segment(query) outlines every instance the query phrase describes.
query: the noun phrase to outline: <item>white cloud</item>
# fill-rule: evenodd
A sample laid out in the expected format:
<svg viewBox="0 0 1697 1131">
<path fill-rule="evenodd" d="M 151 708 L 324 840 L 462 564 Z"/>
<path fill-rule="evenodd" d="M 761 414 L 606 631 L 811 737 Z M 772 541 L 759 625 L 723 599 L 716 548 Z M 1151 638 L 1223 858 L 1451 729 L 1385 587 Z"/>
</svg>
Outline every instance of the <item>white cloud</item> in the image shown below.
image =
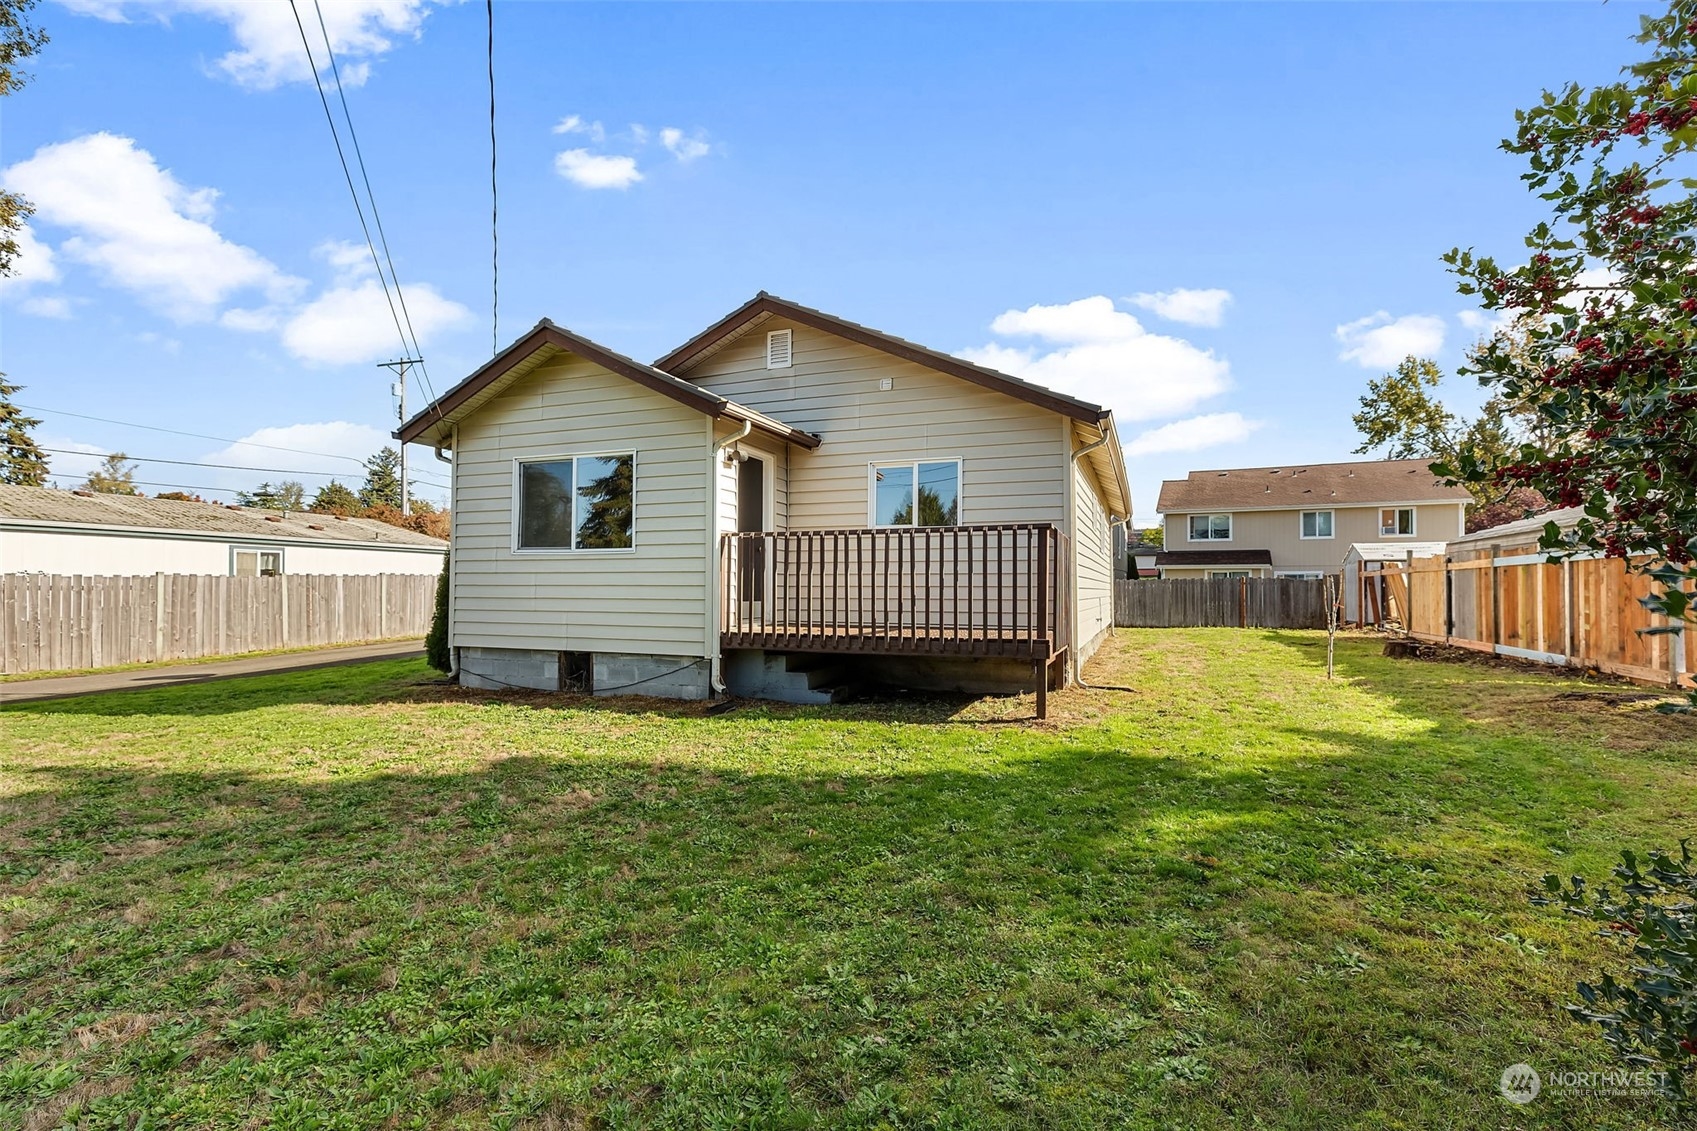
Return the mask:
<svg viewBox="0 0 1697 1131">
<path fill-rule="evenodd" d="M 606 131 L 600 121 L 587 121 L 579 115 L 573 114 L 561 119 L 553 128 L 552 132 L 557 135 L 584 134 L 597 143 L 605 141 Z M 632 130 L 642 130 L 641 126 L 634 126 Z"/>
<path fill-rule="evenodd" d="M 578 148 L 564 151 L 556 155 L 555 168 L 558 174 L 581 187 L 589 189 L 624 189 L 644 179 L 634 157 L 591 154 L 587 149 Z"/>
<path fill-rule="evenodd" d="M 356 490 L 363 479 L 364 471 L 347 457 L 362 462 L 381 448 L 396 442 L 379 428 L 345 421 L 328 421 L 268 427 L 249 433 L 233 444 L 197 457 L 201 462 L 283 469 L 279 472 L 257 473 L 223 469 L 195 469 L 196 483 L 228 492 L 252 488 L 262 481 L 274 482 L 291 478 L 292 471 L 304 486 L 308 500 L 331 479 L 327 472 Z"/>
<path fill-rule="evenodd" d="M 1178 288 L 1163 292 L 1143 292 L 1133 295 L 1127 300 L 1140 307 L 1151 311 L 1161 318 L 1190 325 L 1213 327 L 1221 325 L 1225 309 L 1233 301 L 1230 292 L 1223 289 L 1196 289 Z"/>
<path fill-rule="evenodd" d="M 711 151 L 711 147 L 703 135 L 703 131 L 698 130 L 692 135 L 685 135 L 681 129 L 674 127 L 665 127 L 660 130 L 660 143 L 682 163 L 688 163 L 706 155 Z"/>
<path fill-rule="evenodd" d="M 33 200 L 40 220 L 75 232 L 58 249 L 64 258 L 87 264 L 112 285 L 125 289 L 179 323 L 206 320 L 233 294 L 258 290 L 274 300 L 288 297 L 302 285 L 257 252 L 227 240 L 211 224 L 217 190 L 187 188 L 131 139 L 103 132 L 40 148 L 33 156 L 8 168 L 3 175 L 4 186 Z"/>
<path fill-rule="evenodd" d="M 1382 310 L 1367 317 L 1335 327 L 1335 337 L 1343 347 L 1339 359 L 1356 362 L 1366 368 L 1384 368 L 1394 366 L 1409 356 L 1430 357 L 1442 348 L 1446 332 L 1445 321 L 1434 315 L 1406 315 L 1395 318 Z"/>
<path fill-rule="evenodd" d="M 639 147 L 647 144 L 650 134 L 647 127 L 639 123 L 632 123 L 629 129 L 631 140 Z"/>
<path fill-rule="evenodd" d="M 369 245 L 359 244 L 342 240 L 331 240 L 318 245 L 313 251 L 314 256 L 330 265 L 339 280 L 350 280 L 374 275 L 376 270 L 373 262 Z"/>
<path fill-rule="evenodd" d="M 290 6 L 277 0 L 59 0 L 67 9 L 112 22 L 130 22 L 133 16 L 168 23 L 174 15 L 199 16 L 226 25 L 237 46 L 216 61 L 215 69 L 241 86 L 264 91 L 288 82 L 311 80 L 312 74 Z M 418 38 L 432 0 L 335 0 L 320 6 L 344 85 L 360 85 L 369 75 L 371 62 L 390 51 L 398 38 Z M 328 71 L 328 62 L 315 13 L 304 15 L 319 68 Z"/>
<path fill-rule="evenodd" d="M 1132 457 L 1158 454 L 1195 451 L 1224 444 L 1240 442 L 1261 426 L 1261 422 L 1248 420 L 1236 411 L 1201 415 L 1172 422 L 1140 433 L 1125 445 L 1125 453 Z"/>
<path fill-rule="evenodd" d="M 995 343 L 959 352 L 966 359 L 1112 408 L 1122 420 L 1149 420 L 1180 414 L 1231 386 L 1228 362 L 1183 339 L 1151 333 L 1131 314 L 1119 310 L 1106 296 L 1093 296 L 1070 303 L 1007 311 L 993 320 L 992 329 L 997 335 L 1034 337 L 1055 345 L 1053 349 L 1024 348 Z"/>
<path fill-rule="evenodd" d="M 11 274 L 0 277 L 0 294 L 14 293 L 36 284 L 56 283 L 61 277 L 53 249 L 38 239 L 30 226 L 25 224 L 13 234 L 17 249 L 11 264 Z"/>
<path fill-rule="evenodd" d="M 343 281 L 327 290 L 291 316 L 282 327 L 282 340 L 286 349 L 299 360 L 324 364 L 346 364 L 377 361 L 394 355 L 399 341 L 386 297 L 376 278 L 367 278 L 358 282 Z M 408 315 L 422 347 L 435 333 L 459 327 L 472 319 L 466 307 L 442 296 L 432 285 L 413 283 L 404 285 Z"/>
<path fill-rule="evenodd" d="M 24 299 L 19 305 L 19 309 L 26 313 L 39 317 L 58 319 L 70 319 L 72 315 L 71 303 L 67 298 L 60 296 L 38 296 Z"/>
</svg>

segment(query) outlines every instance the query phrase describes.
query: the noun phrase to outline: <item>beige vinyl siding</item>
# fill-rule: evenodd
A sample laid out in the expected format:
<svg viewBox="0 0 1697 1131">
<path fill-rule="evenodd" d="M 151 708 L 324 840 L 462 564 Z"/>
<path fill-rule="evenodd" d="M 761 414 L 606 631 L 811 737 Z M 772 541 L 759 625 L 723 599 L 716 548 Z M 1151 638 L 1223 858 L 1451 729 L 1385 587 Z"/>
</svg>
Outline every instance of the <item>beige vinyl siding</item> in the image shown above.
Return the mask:
<svg viewBox="0 0 1697 1131">
<path fill-rule="evenodd" d="M 1189 541 L 1187 512 L 1164 515 L 1165 549 L 1175 551 L 1269 549 L 1275 571 L 1338 571 L 1351 543 L 1447 541 L 1462 535 L 1464 522 L 1462 504 L 1446 502 L 1416 506 L 1415 534 L 1397 537 L 1380 536 L 1378 522 L 1380 507 L 1332 506 L 1317 503 L 1309 507 L 1263 511 L 1212 511 L 1233 514 L 1232 538 L 1228 541 Z M 1300 516 L 1303 510 L 1333 510 L 1335 535 L 1329 539 L 1304 539 L 1300 537 Z M 1165 570 L 1167 576 L 1206 576 L 1205 572 Z"/>
<path fill-rule="evenodd" d="M 1082 664 L 1099 646 L 1113 623 L 1113 549 L 1107 509 L 1094 478 L 1081 459 L 1073 467 L 1073 492 L 1075 516 L 1072 528 L 1077 619 L 1074 635 L 1078 663 Z"/>
<path fill-rule="evenodd" d="M 768 489 L 771 495 L 769 502 L 773 530 L 786 530 L 788 495 L 788 453 L 784 444 L 759 434 L 751 434 L 729 446 L 729 450 L 741 449 L 767 463 L 771 469 Z M 738 470 L 735 463 L 726 466 L 722 453 L 717 465 L 719 485 L 716 531 L 720 534 L 736 530 L 738 509 Z M 734 422 L 722 420 L 716 424 L 715 439 L 722 441 L 736 435 L 741 427 Z"/>
<path fill-rule="evenodd" d="M 704 656 L 708 581 L 706 574 L 708 419 L 698 412 L 579 358 L 566 357 L 536 370 L 459 425 L 454 480 L 453 645 Z M 523 554 L 512 551 L 513 466 L 516 459 L 634 451 L 634 548 L 631 552 Z"/>
<path fill-rule="evenodd" d="M 818 450 L 793 449 L 790 454 L 785 528 L 865 527 L 870 521 L 868 469 L 871 462 L 956 458 L 964 460 L 960 518 L 964 523 L 1065 522 L 1067 459 L 1057 415 L 1010 397 L 805 326 L 770 318 L 681 374 L 707 389 L 823 437 Z M 765 369 L 766 333 L 783 327 L 793 329 L 793 367 L 781 370 Z M 880 378 L 893 378 L 894 389 L 880 390 Z"/>
</svg>

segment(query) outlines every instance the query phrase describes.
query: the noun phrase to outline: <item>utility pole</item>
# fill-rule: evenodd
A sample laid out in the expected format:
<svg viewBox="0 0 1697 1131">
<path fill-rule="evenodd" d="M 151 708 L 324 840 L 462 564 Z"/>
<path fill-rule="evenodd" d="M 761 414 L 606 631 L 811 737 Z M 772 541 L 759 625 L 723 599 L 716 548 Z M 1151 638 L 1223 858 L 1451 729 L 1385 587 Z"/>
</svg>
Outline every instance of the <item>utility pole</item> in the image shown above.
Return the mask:
<svg viewBox="0 0 1697 1131">
<path fill-rule="evenodd" d="M 397 374 L 398 380 L 392 384 L 392 394 L 397 397 L 397 419 L 404 424 L 406 417 L 406 377 L 409 366 L 423 363 L 419 358 L 403 359 L 378 364 L 379 368 L 389 369 Z M 408 477 L 406 443 L 402 440 L 399 445 L 399 461 L 401 508 L 403 516 L 410 515 L 410 491 Z"/>
</svg>

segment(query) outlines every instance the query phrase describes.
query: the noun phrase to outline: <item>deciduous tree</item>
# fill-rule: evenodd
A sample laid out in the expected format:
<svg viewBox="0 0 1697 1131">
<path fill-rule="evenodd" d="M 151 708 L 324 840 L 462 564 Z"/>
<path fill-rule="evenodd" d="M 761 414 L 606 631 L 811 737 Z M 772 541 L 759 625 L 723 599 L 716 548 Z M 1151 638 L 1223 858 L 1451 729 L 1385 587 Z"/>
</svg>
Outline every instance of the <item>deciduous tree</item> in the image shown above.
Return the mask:
<svg viewBox="0 0 1697 1131">
<path fill-rule="evenodd" d="M 29 15 L 38 0 L 0 0 L 0 96 L 10 95 L 26 84 L 31 76 L 19 69 L 21 63 L 38 53 L 49 42 L 46 33 L 30 24 Z M 0 190 L 0 277 L 13 274 L 13 262 L 19 250 L 16 236 L 33 210 L 31 203 L 16 193 Z"/>
<path fill-rule="evenodd" d="M 134 483 L 134 463 L 123 452 L 114 452 L 105 456 L 99 466 L 89 473 L 80 489 L 97 493 L 136 496 L 142 495 Z"/>
<path fill-rule="evenodd" d="M 1690 596 L 1672 587 L 1697 570 L 1697 393 L 1697 261 L 1697 0 L 1675 0 L 1666 11 L 1640 22 L 1647 57 L 1625 68 L 1622 80 L 1591 88 L 1571 84 L 1516 115 L 1517 133 L 1502 146 L 1527 165 L 1522 178 L 1552 212 L 1526 238 L 1531 256 L 1516 265 L 1458 248 L 1445 255 L 1464 294 L 1477 295 L 1485 309 L 1516 312 L 1528 329 L 1522 349 L 1490 343 L 1476 353 L 1469 367 L 1511 404 L 1549 425 L 1554 443 L 1523 445 L 1510 462 L 1495 469 L 1463 456 L 1449 468 L 1469 483 L 1531 486 L 1559 505 L 1584 507 L 1584 518 L 1569 536 L 1547 527 L 1543 544 L 1550 549 L 1594 548 L 1654 570 L 1667 587 L 1652 603 L 1677 619 L 1691 613 Z"/>
</svg>

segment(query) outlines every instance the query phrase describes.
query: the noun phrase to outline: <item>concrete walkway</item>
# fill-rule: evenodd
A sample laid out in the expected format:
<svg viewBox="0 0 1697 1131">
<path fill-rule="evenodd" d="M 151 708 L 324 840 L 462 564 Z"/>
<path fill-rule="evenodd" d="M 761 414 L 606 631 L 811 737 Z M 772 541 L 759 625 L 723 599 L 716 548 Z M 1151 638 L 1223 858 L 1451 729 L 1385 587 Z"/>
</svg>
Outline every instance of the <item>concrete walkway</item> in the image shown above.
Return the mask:
<svg viewBox="0 0 1697 1131">
<path fill-rule="evenodd" d="M 0 683 L 0 704 L 61 698 L 112 691 L 146 689 L 237 677 L 318 668 L 380 660 L 423 656 L 422 640 L 405 640 L 366 645 L 344 646 L 291 653 L 188 664 L 153 666 L 121 671 Z"/>
</svg>

